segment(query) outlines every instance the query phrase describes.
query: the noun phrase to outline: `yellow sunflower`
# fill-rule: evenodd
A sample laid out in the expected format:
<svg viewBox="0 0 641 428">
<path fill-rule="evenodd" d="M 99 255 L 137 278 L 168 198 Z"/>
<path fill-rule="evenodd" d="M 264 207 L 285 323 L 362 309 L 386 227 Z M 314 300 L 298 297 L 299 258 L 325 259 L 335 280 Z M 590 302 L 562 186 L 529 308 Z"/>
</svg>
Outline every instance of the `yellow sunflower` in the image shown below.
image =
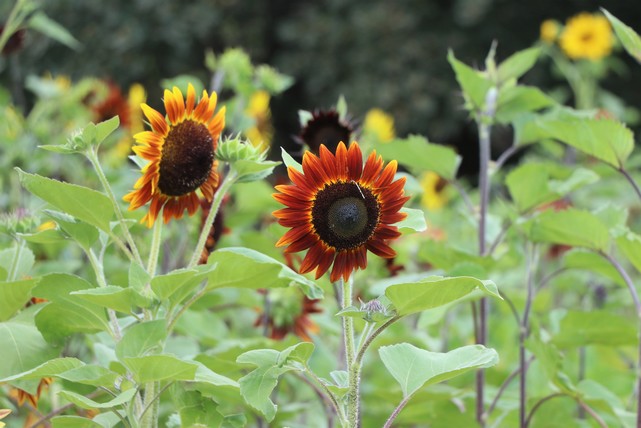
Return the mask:
<svg viewBox="0 0 641 428">
<path fill-rule="evenodd" d="M 276 246 L 287 246 L 284 253 L 293 253 L 308 250 L 299 270 L 302 274 L 316 269 L 316 279 L 320 278 L 333 265 L 329 280 L 335 282 L 342 277 L 346 282 L 354 269 L 364 269 L 367 265 L 367 250 L 383 258 L 392 258 L 397 254 L 387 243 L 401 235 L 394 224 L 406 218 L 407 214 L 399 211 L 410 197 L 404 195 L 405 177 L 394 180 L 398 162 L 393 161 L 385 166 L 381 157 L 372 152 L 364 164 L 361 150 L 357 142 L 352 142 L 348 150 L 344 143 L 340 142 L 334 154 L 322 144 L 318 156 L 308 151 L 303 156 L 302 173 L 292 167 L 287 168 L 293 184 L 276 186 L 277 193 L 272 196 L 286 207 L 273 212 L 280 225 L 291 228 L 277 242 Z"/>
<path fill-rule="evenodd" d="M 587 59 L 595 61 L 609 55 L 612 49 L 614 40 L 611 27 L 608 21 L 604 16 L 596 14 L 591 14 L 583 12 L 569 19 L 560 37 L 560 43 L 561 47 L 567 56 L 572 59 Z"/>
<path fill-rule="evenodd" d="M 444 193 L 445 181 L 440 176 L 433 172 L 425 172 L 420 179 L 420 184 L 423 190 L 423 194 L 421 200 L 421 205 L 429 211 L 436 211 L 442 208 L 447 202 L 447 198 Z"/>
<path fill-rule="evenodd" d="M 555 42 L 559 34 L 561 28 L 558 22 L 551 19 L 547 19 L 541 23 L 540 28 L 540 39 L 546 43 L 551 44 Z"/>
<path fill-rule="evenodd" d="M 378 142 L 385 143 L 389 142 L 395 138 L 394 120 L 392 116 L 380 109 L 375 108 L 368 111 L 365 117 L 363 128 L 364 132 L 376 138 Z"/>
<path fill-rule="evenodd" d="M 254 120 L 254 125 L 245 131 L 245 134 L 254 147 L 261 147 L 263 150 L 271 145 L 274 131 L 271 121 L 271 112 L 269 106 L 270 100 L 270 96 L 267 91 L 261 90 L 255 92 L 250 98 L 245 113 Z"/>
<path fill-rule="evenodd" d="M 225 107 L 215 113 L 217 98 L 215 92 L 210 96 L 204 90 L 200 101 L 196 104 L 194 87 L 190 84 L 188 88 L 186 102 L 181 91 L 175 86 L 172 91 L 165 90 L 164 101 L 167 118 L 144 103 L 140 105 L 153 130 L 134 134 L 137 145 L 132 148 L 134 152 L 150 162 L 142 169 L 143 176 L 134 184 L 134 190 L 125 196 L 124 200 L 130 203 L 129 210 L 134 210 L 151 201 L 150 210 L 141 220 L 150 228 L 153 224 L 162 209 L 165 224 L 172 218 L 181 218 L 185 210 L 192 216 L 199 208 L 199 198 L 195 191 L 199 189 L 207 200 L 211 201 L 219 180 L 217 169 L 217 161 L 214 155 L 218 140 L 224 126 L 225 116 Z"/>
</svg>

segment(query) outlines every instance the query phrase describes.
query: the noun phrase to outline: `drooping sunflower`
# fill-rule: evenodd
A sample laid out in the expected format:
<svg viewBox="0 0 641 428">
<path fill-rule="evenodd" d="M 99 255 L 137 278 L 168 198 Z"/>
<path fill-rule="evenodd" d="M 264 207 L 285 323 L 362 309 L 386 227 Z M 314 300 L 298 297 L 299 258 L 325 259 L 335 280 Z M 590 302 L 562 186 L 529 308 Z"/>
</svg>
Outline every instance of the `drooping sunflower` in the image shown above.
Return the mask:
<svg viewBox="0 0 641 428">
<path fill-rule="evenodd" d="M 348 150 L 344 143 L 339 142 L 335 155 L 322 144 L 318 156 L 306 151 L 303 157 L 302 173 L 291 167 L 287 168 L 292 184 L 275 186 L 280 193 L 273 194 L 274 198 L 287 207 L 273 213 L 281 225 L 291 228 L 277 242 L 276 246 L 287 246 L 284 251 L 290 253 L 308 250 L 299 270 L 306 273 L 316 269 L 316 278 L 320 277 L 333 265 L 329 280 L 336 281 L 341 278 L 347 280 L 354 269 L 367 267 L 367 249 L 382 258 L 391 258 L 396 254 L 386 241 L 399 237 L 400 233 L 394 224 L 404 219 L 407 215 L 399 211 L 409 198 L 404 195 L 405 178 L 394 180 L 397 167 L 395 160 L 385 166 L 381 157 L 372 152 L 363 166 L 362 152 L 357 143 L 353 141 Z"/>
<path fill-rule="evenodd" d="M 315 110 L 312 114 L 312 116 L 307 122 L 296 139 L 300 143 L 306 145 L 313 153 L 318 154 L 321 145 L 325 145 L 330 151 L 335 151 L 340 141 L 347 142 L 351 141 L 351 136 L 354 131 L 354 128 L 349 120 L 341 119 L 339 113 L 334 110 Z"/>
<path fill-rule="evenodd" d="M 614 41 L 611 27 L 608 21 L 603 15 L 593 14 L 583 12 L 569 19 L 560 37 L 560 46 L 568 57 L 572 59 L 587 59 L 595 61 L 609 55 L 612 49 Z"/>
<path fill-rule="evenodd" d="M 196 104 L 194 87 L 190 83 L 185 100 L 181 91 L 175 86 L 172 91 L 164 90 L 164 102 L 167 118 L 146 104 L 141 104 L 142 109 L 150 124 L 153 131 L 144 131 L 133 136 L 138 144 L 132 148 L 134 152 L 150 162 L 142 169 L 143 176 L 133 185 L 135 190 L 124 196 L 124 200 L 130 203 L 129 210 L 134 210 L 151 201 L 149 212 L 143 217 L 142 222 L 151 227 L 162 209 L 165 224 L 172 218 L 181 218 L 186 209 L 190 216 L 196 212 L 200 204 L 196 190 L 200 189 L 206 200 L 211 201 L 218 183 L 217 162 L 214 155 L 218 140 L 224 126 L 225 114 L 224 106 L 215 114 L 217 96 L 213 92 L 211 96 L 204 90 L 200 101 Z"/>
</svg>

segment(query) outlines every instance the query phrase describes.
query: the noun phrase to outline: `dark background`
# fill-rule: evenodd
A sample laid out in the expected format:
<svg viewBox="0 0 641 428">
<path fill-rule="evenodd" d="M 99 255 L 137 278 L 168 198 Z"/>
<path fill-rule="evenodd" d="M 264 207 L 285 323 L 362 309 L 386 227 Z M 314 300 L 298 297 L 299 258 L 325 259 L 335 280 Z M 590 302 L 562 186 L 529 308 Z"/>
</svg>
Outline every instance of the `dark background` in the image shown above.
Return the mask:
<svg viewBox="0 0 641 428">
<path fill-rule="evenodd" d="M 272 100 L 272 115 L 276 129 L 275 146 L 288 144 L 291 135 L 298 132 L 297 109 L 330 108 L 343 93 L 353 117 L 360 120 L 370 107 L 379 107 L 394 115 L 398 136 L 415 133 L 427 135 L 430 140 L 457 146 L 470 166 L 476 144 L 475 129 L 467 119 L 454 75 L 446 59 L 448 49 L 453 49 L 458 58 L 469 64 L 481 66 L 493 40 L 498 40 L 498 60 L 537 42 L 540 22 L 549 18 L 562 21 L 581 11 L 595 12 L 602 6 L 637 30 L 641 32 L 641 4 L 634 0 L 605 1 L 557 0 L 531 1 L 495 0 L 350 0 L 296 1 L 204 0 L 112 0 L 108 1 L 58 0 L 43 4 L 46 13 L 69 30 L 84 45 L 81 51 L 73 51 L 34 32 L 27 33 L 25 48 L 11 60 L 17 62 L 21 78 L 31 74 L 66 74 L 75 79 L 87 76 L 109 78 L 125 88 L 135 82 L 143 83 L 149 94 L 149 104 L 159 106 L 161 93 L 159 80 L 185 73 L 194 74 L 208 81 L 204 64 L 204 51 L 209 48 L 218 53 L 229 47 L 243 47 L 255 63 L 267 63 L 296 80 L 294 86 Z M 627 64 L 627 72 L 609 78 L 604 85 L 631 105 L 641 109 L 641 67 L 622 52 L 618 57 Z M 563 84 L 551 74 L 549 64 L 542 62 L 525 77 L 525 82 L 547 89 Z M 13 2 L 7 1 L 0 9 L 4 17 Z"/>
</svg>

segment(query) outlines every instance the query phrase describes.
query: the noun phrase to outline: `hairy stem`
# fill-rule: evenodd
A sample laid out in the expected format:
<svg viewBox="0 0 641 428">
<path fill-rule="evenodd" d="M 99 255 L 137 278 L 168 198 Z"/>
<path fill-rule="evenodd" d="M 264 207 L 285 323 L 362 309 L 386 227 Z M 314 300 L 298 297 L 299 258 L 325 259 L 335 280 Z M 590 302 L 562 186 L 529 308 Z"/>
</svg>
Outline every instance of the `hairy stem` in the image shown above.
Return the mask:
<svg viewBox="0 0 641 428">
<path fill-rule="evenodd" d="M 314 388 L 318 395 L 330 402 L 336 414 L 338 415 L 341 425 L 345 425 L 346 421 L 344 412 L 336 397 L 324 382 L 306 365 L 305 368 L 306 369 L 305 373 L 314 380 L 313 381 L 309 381 L 311 386 L 315 384 Z"/>
<path fill-rule="evenodd" d="M 387 420 L 383 428 L 391 428 L 393 422 L 399 414 L 409 401 L 412 395 L 408 395 L 410 396 L 405 397 L 394 410 L 390 416 Z"/>
<path fill-rule="evenodd" d="M 86 152 L 86 156 L 91 163 L 104 189 L 112 204 L 120 225 L 122 232 L 134 258 L 134 259 L 139 265 L 143 266 L 143 263 L 136 245 L 130 232 L 127 224 L 118 202 L 99 162 L 96 150 L 93 146 Z"/>
<path fill-rule="evenodd" d="M 198 262 L 202 253 L 212 224 L 220 208 L 223 199 L 226 193 L 236 180 L 237 174 L 232 168 L 217 190 L 213 198 L 209 213 L 205 221 L 195 249 L 187 268 L 193 268 Z"/>
<path fill-rule="evenodd" d="M 104 274 L 102 263 L 96 256 L 93 250 L 89 249 L 84 251 L 87 256 L 94 271 L 98 285 L 102 288 L 107 286 L 106 280 Z M 120 330 L 120 326 L 114 310 L 112 309 L 107 309 L 108 316 L 111 324 L 112 330 L 112 335 L 113 339 L 117 342 L 122 338 L 122 334 Z"/>
<path fill-rule="evenodd" d="M 342 317 L 346 364 L 348 376 L 347 411 L 348 427 L 353 428 L 358 427 L 359 417 L 359 401 L 360 363 L 355 363 L 354 323 L 352 317 Z M 342 305 L 341 309 L 346 309 L 352 305 L 352 278 L 345 281 L 341 278 L 338 282 L 339 289 L 342 289 Z"/>
</svg>

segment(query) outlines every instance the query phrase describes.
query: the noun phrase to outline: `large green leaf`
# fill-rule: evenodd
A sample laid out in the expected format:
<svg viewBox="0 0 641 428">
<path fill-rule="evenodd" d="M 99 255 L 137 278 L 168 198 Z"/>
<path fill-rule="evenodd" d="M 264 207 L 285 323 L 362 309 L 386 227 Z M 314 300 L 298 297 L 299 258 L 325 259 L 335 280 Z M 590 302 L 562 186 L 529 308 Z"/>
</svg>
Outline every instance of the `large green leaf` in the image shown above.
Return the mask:
<svg viewBox="0 0 641 428">
<path fill-rule="evenodd" d="M 161 351 L 165 340 L 167 336 L 166 321 L 163 319 L 134 324 L 126 330 L 121 340 L 116 345 L 115 353 L 120 360 L 126 357 L 138 357 L 154 351 Z"/>
<path fill-rule="evenodd" d="M 625 162 L 634 148 L 633 132 L 622 123 L 615 120 L 605 119 L 591 119 L 574 117 L 566 117 L 561 119 L 541 120 L 536 125 L 544 138 L 555 139 L 574 147 L 583 152 L 619 169 L 623 168 Z"/>
<path fill-rule="evenodd" d="M 25 280 L 8 282 L 0 281 L 0 321 L 4 321 L 9 319 L 29 301 L 31 297 L 31 289 L 38 283 L 39 279 L 27 279 Z"/>
<path fill-rule="evenodd" d="M 591 213 L 573 208 L 570 208 L 562 211 L 557 211 L 547 210 L 524 224 L 530 239 L 534 242 L 553 243 L 586 248 L 597 250 L 606 251 L 609 243 L 609 231 L 597 217 Z"/>
<path fill-rule="evenodd" d="M 132 383 L 123 379 L 123 376 L 102 366 L 98 365 L 88 364 L 57 374 L 56 377 L 72 382 L 80 384 L 106 388 L 111 389 L 118 384 L 122 390 L 125 384 L 130 384 Z"/>
<path fill-rule="evenodd" d="M 459 84 L 463 91 L 463 93 L 468 105 L 468 110 L 473 110 L 480 111 L 484 109 L 485 105 L 485 97 L 492 84 L 482 72 L 473 69 L 467 65 L 456 59 L 451 49 L 448 53 L 448 61 L 454 70 Z"/>
<path fill-rule="evenodd" d="M 17 380 L 25 380 L 40 379 L 44 377 L 51 377 L 83 366 L 86 364 L 76 358 L 64 357 L 66 358 L 54 358 L 43 363 L 29 370 L 2 378 L 0 378 L 0 383 L 9 382 Z"/>
<path fill-rule="evenodd" d="M 521 165 L 510 172 L 507 176 L 505 181 L 511 196 L 520 212 L 526 212 L 543 204 L 560 199 L 581 186 L 592 183 L 598 180 L 598 175 L 590 170 L 582 168 L 572 168 L 542 163 L 529 162 Z"/>
<path fill-rule="evenodd" d="M 544 342 L 540 336 L 542 331 L 534 329 L 526 342 L 526 348 L 536 357 L 536 361 L 540 364 L 544 375 L 558 388 L 571 396 L 576 393 L 576 387 L 569 376 L 563 370 L 563 355 L 554 343 Z"/>
<path fill-rule="evenodd" d="M 561 321 L 559 331 L 552 339 L 553 343 L 562 348 L 566 348 L 577 347 L 594 344 L 612 346 L 617 346 L 636 345 L 638 342 L 637 331 L 638 327 L 636 323 L 630 321 L 629 317 L 618 315 L 608 311 L 594 310 L 589 312 L 575 311 L 569 311 Z"/>
<path fill-rule="evenodd" d="M 407 214 L 407 217 L 396 225 L 402 232 L 411 231 L 418 232 L 422 232 L 427 230 L 427 224 L 425 218 L 425 214 L 423 210 L 417 209 L 407 208 L 403 207 L 400 211 Z"/>
<path fill-rule="evenodd" d="M 131 309 L 136 303 L 136 297 L 138 297 L 132 288 L 125 288 L 112 285 L 106 287 L 75 291 L 71 293 L 73 295 L 102 307 L 113 309 L 120 312 L 129 314 L 131 313 Z"/>
<path fill-rule="evenodd" d="M 310 299 L 317 299 L 323 297 L 323 291 L 312 281 L 294 271 L 284 264 L 266 255 L 252 249 L 240 247 L 231 247 L 217 250 L 210 255 L 208 265 L 217 267 L 208 273 L 208 289 L 214 289 L 226 287 L 231 287 L 255 289 L 264 289 L 278 287 L 286 287 L 293 283 L 297 284 Z"/>
<path fill-rule="evenodd" d="M 32 269 L 35 261 L 35 257 L 32 251 L 25 245 L 17 245 L 10 248 L 0 250 L 0 280 L 9 280 L 22 279 L 30 275 Z M 7 278 L 7 274 L 13 271 L 13 278 Z"/>
<path fill-rule="evenodd" d="M 609 20 L 613 27 L 618 37 L 626 51 L 640 63 L 641 63 L 641 37 L 630 27 L 625 24 L 605 9 L 600 8 Z"/>
<path fill-rule="evenodd" d="M 403 392 L 404 397 L 410 396 L 423 387 L 444 381 L 473 370 L 490 367 L 498 363 L 499 357 L 495 350 L 487 348 L 481 345 L 472 345 L 461 347 L 446 353 L 432 352 L 421 349 L 407 343 L 396 344 L 379 348 L 379 354 L 384 365 L 400 385 Z"/>
<path fill-rule="evenodd" d="M 127 404 L 136 394 L 136 389 L 130 389 L 121 393 L 112 399 L 106 402 L 98 402 L 79 394 L 69 391 L 64 390 L 59 393 L 61 396 L 79 407 L 85 409 L 109 409 Z"/>
<path fill-rule="evenodd" d="M 123 363 L 128 367 L 133 374 L 134 380 L 140 384 L 148 382 L 157 381 L 193 380 L 198 367 L 197 363 L 182 360 L 172 355 L 149 355 L 140 357 L 126 357 L 122 358 Z"/>
<path fill-rule="evenodd" d="M 30 324 L 14 321 L 0 322 L 0 346 L 2 357 L 2 362 L 0 365 L 0 378 L 8 378 L 12 376 L 25 373 L 54 358 L 58 355 L 59 351 L 48 344 L 35 326 Z M 21 388 L 26 390 L 31 393 L 35 393 L 38 381 L 34 381 L 29 385 L 21 385 Z"/>
<path fill-rule="evenodd" d="M 563 259 L 563 266 L 567 268 L 581 269 L 602 275 L 607 278 L 620 285 L 625 287 L 625 283 L 616 269 L 604 258 L 600 255 L 591 251 L 580 249 L 574 249 L 564 254 Z"/>
<path fill-rule="evenodd" d="M 107 232 L 110 231 L 110 222 L 114 214 L 113 204 L 108 197 L 102 193 L 89 188 L 54 180 L 34 174 L 30 174 L 16 168 L 19 174 L 20 182 L 29 191 L 58 209 L 76 218 Z"/>
<path fill-rule="evenodd" d="M 491 281 L 480 280 L 472 277 L 447 277 L 432 276 L 416 282 L 401 283 L 388 286 L 384 295 L 390 300 L 399 316 L 403 316 L 444 305 L 464 297 L 477 290 L 489 295 L 500 298 L 496 285 Z"/>
<path fill-rule="evenodd" d="M 56 273 L 43 276 L 40 282 L 33 290 L 33 295 L 50 301 L 36 314 L 36 325 L 48 341 L 59 341 L 74 333 L 92 333 L 109 330 L 108 319 L 104 308 L 72 294 L 75 291 L 94 289 L 93 285 L 81 278 L 73 275 Z"/>
<path fill-rule="evenodd" d="M 537 60 L 540 53 L 540 48 L 536 47 L 533 47 L 516 52 L 498 65 L 498 75 L 499 81 L 504 82 L 513 79 L 517 79 L 519 78 L 533 67 Z"/>
<path fill-rule="evenodd" d="M 505 124 L 510 123 L 517 117 L 526 113 L 543 109 L 554 105 L 555 101 L 538 88 L 534 87 L 520 85 L 502 88 L 499 93 L 498 104 L 496 114 L 496 120 L 501 123 Z"/>
<path fill-rule="evenodd" d="M 105 428 L 102 424 L 96 422 L 90 419 L 78 416 L 64 415 L 66 416 L 58 416 L 51 419 L 52 425 L 53 428 Z"/>
<path fill-rule="evenodd" d="M 45 210 L 45 213 L 57 223 L 60 229 L 64 232 L 63 234 L 75 240 L 80 246 L 86 250 L 92 247 L 99 237 L 99 231 L 94 226 L 76 219 L 64 213 L 51 210 Z"/>
<path fill-rule="evenodd" d="M 181 303 L 207 276 L 208 272 L 217 268 L 217 266 L 211 264 L 206 266 L 202 266 L 192 269 L 181 269 L 175 270 L 163 275 L 157 275 L 151 281 L 151 288 L 155 295 L 162 300 L 168 300 L 172 306 Z"/>
<path fill-rule="evenodd" d="M 247 403 L 263 414 L 270 423 L 276 415 L 277 407 L 271 400 L 270 396 L 276 386 L 281 375 L 292 370 L 302 370 L 301 364 L 306 364 L 314 348 L 313 344 L 306 342 L 294 345 L 280 352 L 269 349 L 254 350 L 241 354 L 237 359 L 237 363 L 255 365 L 257 368 L 239 380 L 241 394 Z"/>
<path fill-rule="evenodd" d="M 418 135 L 411 135 L 404 139 L 398 139 L 391 142 L 377 147 L 377 151 L 385 160 L 397 160 L 398 163 L 409 168 L 413 173 L 417 174 L 424 171 L 432 171 L 445 179 L 450 180 L 455 178 L 462 159 L 452 148 L 429 142 L 425 137 Z"/>
</svg>

